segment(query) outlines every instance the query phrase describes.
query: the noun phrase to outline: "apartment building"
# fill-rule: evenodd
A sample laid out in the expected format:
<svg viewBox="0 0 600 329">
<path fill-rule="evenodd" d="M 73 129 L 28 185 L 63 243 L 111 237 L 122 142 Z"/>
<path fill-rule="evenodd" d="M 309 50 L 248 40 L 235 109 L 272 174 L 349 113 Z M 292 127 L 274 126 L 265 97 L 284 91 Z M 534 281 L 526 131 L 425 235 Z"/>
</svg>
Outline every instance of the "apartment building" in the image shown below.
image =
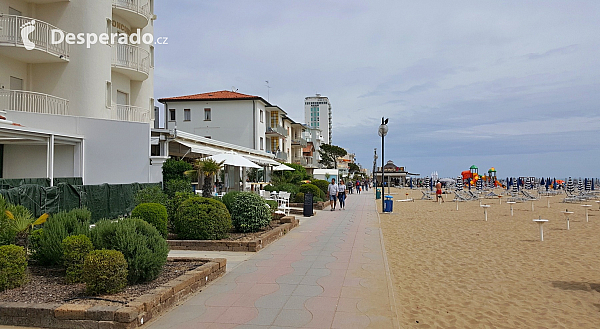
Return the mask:
<svg viewBox="0 0 600 329">
<path fill-rule="evenodd" d="M 160 170 L 163 159 L 158 158 L 150 159 L 150 125 L 153 119 L 153 65 L 154 44 L 138 41 L 144 34 L 153 37 L 153 0 L 79 0 L 75 1 L 55 0 L 0 0 L 0 110 L 5 111 L 8 124 L 0 124 L 2 163 L 0 174 L 5 178 L 40 177 L 83 177 L 86 184 L 161 181 Z M 114 42 L 78 44 L 76 36 L 81 33 L 89 42 L 92 34 L 97 36 L 117 34 L 125 37 Z"/>
<path fill-rule="evenodd" d="M 306 97 L 304 105 L 305 113 L 305 121 L 312 129 L 320 129 L 324 138 L 324 143 L 331 144 L 332 136 L 332 108 L 328 98 L 317 93 L 316 96 Z"/>
</svg>

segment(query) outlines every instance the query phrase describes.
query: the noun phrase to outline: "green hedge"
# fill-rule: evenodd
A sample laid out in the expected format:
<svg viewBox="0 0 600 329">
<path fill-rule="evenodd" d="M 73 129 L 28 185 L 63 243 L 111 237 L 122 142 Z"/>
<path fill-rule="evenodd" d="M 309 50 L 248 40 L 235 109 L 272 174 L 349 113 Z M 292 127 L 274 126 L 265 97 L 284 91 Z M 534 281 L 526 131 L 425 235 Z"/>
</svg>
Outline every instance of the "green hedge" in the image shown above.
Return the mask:
<svg viewBox="0 0 600 329">
<path fill-rule="evenodd" d="M 233 203 L 237 195 L 242 192 L 236 191 L 232 191 L 227 193 L 221 198 L 221 200 L 225 205 L 229 212 L 230 214 L 231 212 Z"/>
<path fill-rule="evenodd" d="M 231 218 L 233 225 L 238 232 L 256 232 L 270 223 L 272 217 L 270 209 L 263 198 L 256 194 L 249 192 L 242 192 L 236 196 L 232 206 Z"/>
<path fill-rule="evenodd" d="M 132 217 L 140 218 L 144 220 L 154 226 L 161 234 L 166 240 L 168 232 L 167 229 L 167 212 L 166 207 L 160 204 L 156 203 L 143 203 L 136 206 L 132 212 Z"/>
<path fill-rule="evenodd" d="M 231 217 L 225 205 L 221 202 L 217 200 L 196 196 L 186 200 L 179 206 L 174 224 L 175 230 L 179 239 L 206 240 L 214 240 L 226 238 L 232 226 Z"/>
<path fill-rule="evenodd" d="M 324 193 L 322 194 L 326 196 L 328 188 L 329 182 L 325 180 L 312 180 L 311 183 L 312 184 L 318 187 L 318 188 Z"/>
<path fill-rule="evenodd" d="M 36 243 L 32 245 L 33 253 L 33 257 L 41 263 L 45 265 L 58 265 L 63 264 L 63 258 L 64 252 L 62 242 L 66 237 L 73 235 L 89 235 L 89 228 L 91 215 L 88 209 L 74 209 L 69 212 L 62 212 L 52 215 L 46 222 L 41 233 L 40 233 Z"/>
<path fill-rule="evenodd" d="M 127 218 L 116 221 L 103 220 L 97 223 L 95 227 L 91 230 L 91 239 L 96 249 L 113 249 L 122 252 L 128 264 L 128 280 L 130 284 L 153 280 L 161 273 L 163 267 L 166 262 L 169 250 L 166 240 L 161 235 L 156 228 L 140 218 Z"/>
<path fill-rule="evenodd" d="M 63 257 L 66 270 L 66 281 L 70 283 L 82 282 L 83 278 L 83 266 L 85 258 L 90 252 L 94 250 L 94 247 L 90 239 L 85 235 L 76 235 L 67 237 L 62 242 L 62 248 L 64 252 Z"/>
<path fill-rule="evenodd" d="M 148 187 L 141 190 L 136 193 L 134 198 L 136 205 L 143 203 L 157 203 L 162 205 L 166 207 L 167 206 L 168 198 L 167 196 L 159 186 L 151 186 L 153 187 Z"/>
<path fill-rule="evenodd" d="M 26 274 L 27 262 L 25 250 L 23 247 L 12 245 L 6 245 L 4 246 L 0 246 L 0 291 L 15 288 L 20 286 L 26 282 Z"/>
<path fill-rule="evenodd" d="M 120 251 L 112 250 L 94 250 L 86 257 L 83 266 L 83 280 L 86 285 L 86 293 L 90 295 L 111 294 L 122 291 L 127 286 L 128 268 L 128 264 L 124 256 Z"/>
</svg>

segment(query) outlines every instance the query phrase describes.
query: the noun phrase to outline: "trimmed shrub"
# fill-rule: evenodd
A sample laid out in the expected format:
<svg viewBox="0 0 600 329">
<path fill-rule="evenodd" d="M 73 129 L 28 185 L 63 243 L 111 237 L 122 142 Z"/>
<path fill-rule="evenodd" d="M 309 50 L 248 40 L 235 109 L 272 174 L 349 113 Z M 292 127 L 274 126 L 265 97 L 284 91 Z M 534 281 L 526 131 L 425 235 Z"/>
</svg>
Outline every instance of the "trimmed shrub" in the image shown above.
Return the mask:
<svg viewBox="0 0 600 329">
<path fill-rule="evenodd" d="M 305 196 L 303 192 L 298 192 L 300 193 L 297 193 L 293 201 L 296 203 L 303 203 L 304 201 L 304 196 Z"/>
<path fill-rule="evenodd" d="M 313 197 L 313 203 L 319 202 L 323 202 L 325 200 L 319 197 Z"/>
<path fill-rule="evenodd" d="M 183 202 L 179 207 L 174 224 L 176 233 L 180 239 L 204 240 L 214 240 L 226 238 L 232 226 L 231 217 L 226 207 L 223 203 L 213 199 L 195 196 Z"/>
<path fill-rule="evenodd" d="M 269 224 L 272 218 L 270 211 L 265 205 L 265 201 L 258 195 L 250 192 L 243 192 L 237 195 L 232 206 L 232 213 L 231 211 L 232 223 L 238 232 L 255 232 Z"/>
<path fill-rule="evenodd" d="M 168 199 L 167 195 L 163 192 L 161 188 L 157 186 L 152 186 L 138 191 L 135 195 L 134 198 L 136 205 L 143 203 L 157 203 L 162 205 L 166 207 L 167 205 Z"/>
<path fill-rule="evenodd" d="M 221 200 L 226 207 L 229 212 L 230 214 L 231 212 L 232 206 L 234 202 L 236 197 L 240 192 L 236 191 L 232 191 L 227 193 L 222 197 L 222 199 Z"/>
<path fill-rule="evenodd" d="M 6 245 L 4 246 L 0 246 L 0 291 L 15 288 L 21 286 L 26 280 L 26 274 L 27 262 L 25 250 L 23 247 L 12 245 Z"/>
<path fill-rule="evenodd" d="M 40 232 L 39 241 L 35 247 L 33 254 L 36 260 L 45 265 L 58 265 L 63 264 L 63 258 L 64 252 L 62 246 L 62 241 L 67 237 L 73 235 L 89 235 L 89 218 L 91 218 L 91 213 L 86 209 L 74 209 L 69 212 L 61 212 L 53 215 L 46 221 L 42 232 Z"/>
<path fill-rule="evenodd" d="M 154 226 L 161 234 L 165 238 L 167 238 L 168 231 L 167 230 L 167 212 L 166 207 L 162 205 L 157 203 L 143 203 L 136 206 L 132 212 L 132 217 L 140 218 L 144 220 Z"/>
<path fill-rule="evenodd" d="M 292 200 L 295 196 L 300 190 L 299 191 L 299 186 L 294 184 L 288 183 L 283 183 L 285 184 L 280 184 L 276 186 L 275 187 L 277 191 L 283 191 L 288 192 L 290 193 L 290 197 Z"/>
<path fill-rule="evenodd" d="M 185 193 L 192 193 L 192 187 L 191 182 L 189 179 L 185 178 L 179 178 L 181 179 L 176 179 L 170 180 L 165 183 L 165 191 L 166 195 L 170 198 L 174 197 L 176 193 L 180 192 Z"/>
<path fill-rule="evenodd" d="M 64 265 L 66 269 L 66 282 L 73 283 L 82 282 L 83 278 L 83 266 L 86 256 L 95 249 L 90 239 L 85 235 L 77 235 L 66 237 L 62 242 L 62 244 Z"/>
<path fill-rule="evenodd" d="M 191 164 L 181 160 L 176 160 L 171 158 L 166 160 L 163 164 L 162 168 L 163 174 L 163 181 L 166 182 L 175 179 L 180 179 L 184 177 L 184 172 L 193 169 L 193 167 Z"/>
<path fill-rule="evenodd" d="M 90 295 L 109 294 L 120 292 L 126 287 L 128 274 L 128 264 L 124 256 L 120 251 L 112 250 L 95 250 L 90 252 L 83 262 L 83 280 L 86 285 L 86 293 Z"/>
<path fill-rule="evenodd" d="M 177 215 L 177 210 L 181 204 L 186 200 L 190 198 L 196 196 L 192 193 L 176 192 L 174 196 L 168 200 L 167 204 L 168 222 L 168 227 L 171 232 L 175 231 L 174 230 L 174 224 L 173 224 L 176 219 Z"/>
<path fill-rule="evenodd" d="M 160 273 L 166 261 L 169 250 L 166 240 L 161 235 L 156 228 L 143 220 L 138 218 L 127 218 L 117 221 L 103 220 L 97 223 L 95 227 L 91 230 L 91 239 L 96 249 L 113 249 L 122 252 L 128 264 L 128 282 L 132 284 L 147 281 L 154 280 Z"/>
<path fill-rule="evenodd" d="M 305 194 L 309 192 L 310 192 L 313 194 L 313 198 L 316 197 L 321 197 L 321 195 L 322 191 L 315 185 L 311 184 L 302 184 L 300 187 L 300 192 L 302 192 Z"/>
<path fill-rule="evenodd" d="M 274 200 L 264 200 L 269 206 L 271 212 L 273 212 L 277 211 L 278 207 L 278 202 Z"/>
<path fill-rule="evenodd" d="M 325 196 L 327 193 L 328 185 L 331 183 L 325 180 L 312 180 L 311 183 L 312 184 L 318 187 L 323 193 Z"/>
</svg>

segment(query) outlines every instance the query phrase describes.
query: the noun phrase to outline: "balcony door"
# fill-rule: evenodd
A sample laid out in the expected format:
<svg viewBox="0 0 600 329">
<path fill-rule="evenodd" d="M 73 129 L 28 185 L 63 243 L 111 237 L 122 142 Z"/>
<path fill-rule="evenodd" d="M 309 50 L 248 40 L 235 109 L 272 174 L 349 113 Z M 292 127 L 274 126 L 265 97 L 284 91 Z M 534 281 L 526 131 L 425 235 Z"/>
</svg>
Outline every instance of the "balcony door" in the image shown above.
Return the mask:
<svg viewBox="0 0 600 329">
<path fill-rule="evenodd" d="M 131 113 L 131 109 L 129 105 L 129 94 L 121 91 L 117 90 L 116 109 L 116 118 L 114 119 L 125 121 L 133 121 L 133 113 Z"/>
<path fill-rule="evenodd" d="M 121 91 L 117 91 L 117 105 L 129 105 L 129 94 Z"/>
<path fill-rule="evenodd" d="M 11 76 L 10 79 L 10 90 L 23 90 L 23 79 Z"/>
</svg>

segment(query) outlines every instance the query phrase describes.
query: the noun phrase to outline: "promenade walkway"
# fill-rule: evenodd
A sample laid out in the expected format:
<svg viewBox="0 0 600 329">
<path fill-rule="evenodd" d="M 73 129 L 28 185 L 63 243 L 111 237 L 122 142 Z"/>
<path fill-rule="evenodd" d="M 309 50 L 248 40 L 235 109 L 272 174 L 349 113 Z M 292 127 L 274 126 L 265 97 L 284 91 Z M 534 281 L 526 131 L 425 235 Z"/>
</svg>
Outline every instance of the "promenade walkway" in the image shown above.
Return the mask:
<svg viewBox="0 0 600 329">
<path fill-rule="evenodd" d="M 300 226 L 287 235 L 241 263 L 225 275 L 179 306 L 144 327 L 151 329 L 184 328 L 398 328 L 390 281 L 373 194 L 369 191 L 360 195 L 354 194 L 349 196 L 346 210 L 332 212 L 328 210 L 318 212 L 317 216 L 303 221 Z"/>
</svg>

